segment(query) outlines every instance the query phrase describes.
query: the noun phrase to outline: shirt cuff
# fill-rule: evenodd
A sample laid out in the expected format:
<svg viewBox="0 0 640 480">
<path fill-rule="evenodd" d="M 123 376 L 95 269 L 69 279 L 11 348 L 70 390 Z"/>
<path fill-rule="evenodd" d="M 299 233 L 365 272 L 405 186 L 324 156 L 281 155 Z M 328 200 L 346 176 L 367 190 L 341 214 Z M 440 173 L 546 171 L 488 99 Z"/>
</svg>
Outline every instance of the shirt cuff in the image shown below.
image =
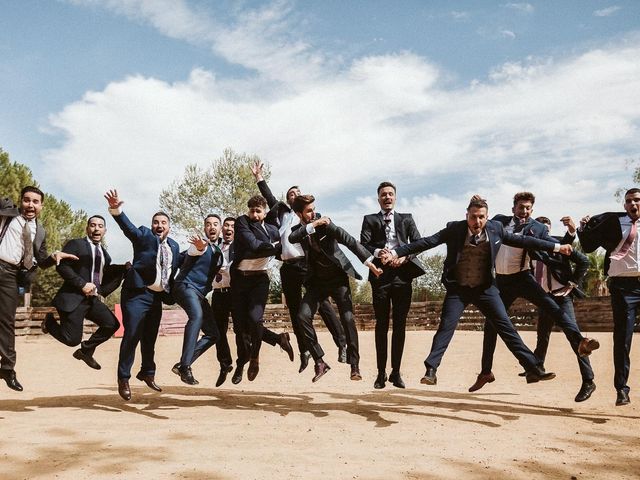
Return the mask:
<svg viewBox="0 0 640 480">
<path fill-rule="evenodd" d="M 315 233 L 315 229 L 312 223 L 308 223 L 306 226 L 306 230 L 309 235 Z"/>
<path fill-rule="evenodd" d="M 109 208 L 108 211 L 112 216 L 119 216 L 122 212 L 122 208 L 120 207 L 114 208 L 116 209 Z"/>
<path fill-rule="evenodd" d="M 373 255 L 375 258 L 379 258 L 380 257 L 380 253 L 382 249 L 378 248 L 377 247 L 374 251 Z"/>
<path fill-rule="evenodd" d="M 196 248 L 195 245 L 191 244 L 188 249 L 186 253 L 190 256 L 199 256 L 203 255 L 206 251 L 206 246 L 205 249 L 201 251 Z"/>
<path fill-rule="evenodd" d="M 363 262 L 366 265 L 368 265 L 370 262 L 371 264 L 374 258 L 374 255 L 372 255 Z"/>
<path fill-rule="evenodd" d="M 560 250 L 561 245 L 559 243 L 555 243 L 557 244 L 554 244 L 553 252 L 556 253 L 558 253 Z"/>
</svg>

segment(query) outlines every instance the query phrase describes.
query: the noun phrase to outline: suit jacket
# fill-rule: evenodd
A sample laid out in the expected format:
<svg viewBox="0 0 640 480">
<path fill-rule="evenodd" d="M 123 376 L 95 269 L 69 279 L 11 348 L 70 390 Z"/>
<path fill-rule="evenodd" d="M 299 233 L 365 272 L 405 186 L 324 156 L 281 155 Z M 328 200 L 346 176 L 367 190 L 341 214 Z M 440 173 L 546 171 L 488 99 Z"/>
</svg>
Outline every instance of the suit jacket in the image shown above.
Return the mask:
<svg viewBox="0 0 640 480">
<path fill-rule="evenodd" d="M 627 212 L 607 212 L 590 218 L 589 222 L 583 227 L 582 231 L 578 230 L 578 235 L 581 246 L 586 253 L 590 253 L 601 247 L 606 250 L 604 269 L 605 275 L 608 271 L 610 264 L 610 254 L 615 249 L 622 239 L 622 231 L 620 223 L 620 218 L 627 216 Z"/>
<path fill-rule="evenodd" d="M 332 223 L 321 226 L 311 235 L 307 234 L 306 225 L 300 224 L 294 227 L 289 237 L 290 243 L 300 243 L 304 250 L 308 268 L 307 277 L 313 277 L 313 266 L 309 261 L 309 252 L 311 248 L 311 241 L 315 241 L 319 244 L 321 253 L 327 259 L 346 273 L 351 276 L 359 280 L 362 279 L 340 248 L 338 244 L 344 245 L 350 250 L 363 262 L 370 257 L 370 253 L 348 233 L 343 229 Z"/>
<path fill-rule="evenodd" d="M 123 288 L 133 288 L 138 289 L 143 288 L 154 283 L 157 275 L 156 267 L 158 251 L 160 242 L 158 236 L 154 234 L 152 230 L 145 226 L 135 227 L 130 221 L 123 211 L 118 215 L 112 215 L 114 219 L 125 235 L 131 241 L 133 248 L 133 255 L 132 266 L 127 272 L 124 279 Z M 170 285 L 172 285 L 175 275 L 180 263 L 180 253 L 178 244 L 172 238 L 167 238 L 167 242 L 171 249 L 172 255 L 172 268 L 171 272 Z"/>
<path fill-rule="evenodd" d="M 374 214 L 364 215 L 360 238 L 360 243 L 373 255 L 376 249 L 381 249 L 385 247 L 386 243 L 386 235 L 384 222 L 382 213 L 380 212 Z M 375 277 L 374 272 L 369 272 L 369 281 L 379 281 L 385 283 L 390 283 L 394 278 L 399 277 L 406 282 L 410 282 L 412 279 L 425 273 L 424 269 L 418 259 L 414 256 L 410 256 L 409 261 L 397 268 L 393 268 L 385 265 L 377 258 L 373 260 L 374 264 L 383 269 L 383 274 L 379 277 Z M 396 237 L 400 245 L 404 245 L 420 238 L 420 234 L 413 219 L 411 214 L 394 212 L 394 222 Z"/>
<path fill-rule="evenodd" d="M 259 222 L 251 222 L 246 214 L 236 218 L 235 226 L 234 241 L 234 258 L 231 269 L 236 269 L 242 260 L 275 256 L 280 253 L 279 233 L 277 227 L 265 221 L 262 226 Z M 272 243 L 279 242 L 274 246 Z"/>
<path fill-rule="evenodd" d="M 448 222 L 446 227 L 433 235 L 399 247 L 395 251 L 399 257 L 411 254 L 415 254 L 435 247 L 441 244 L 447 244 L 447 255 L 445 259 L 441 281 L 447 289 L 456 288 L 457 284 L 455 277 L 455 268 L 468 236 L 468 225 L 466 220 Z M 490 276 L 495 286 L 495 264 L 496 256 L 500 247 L 503 243 L 510 246 L 529 249 L 540 249 L 552 251 L 557 243 L 540 239 L 527 235 L 518 235 L 507 232 L 500 221 L 490 220 L 486 223 L 484 231 L 491 246 Z"/>
<path fill-rule="evenodd" d="M 257 184 L 261 194 L 267 201 L 269 207 L 269 211 L 265 219 L 265 222 L 270 223 L 279 228 L 281 225 L 284 214 L 291 211 L 291 207 L 283 201 L 279 201 L 272 193 L 266 181 L 262 180 Z"/>
<path fill-rule="evenodd" d="M 93 256 L 91 246 L 86 238 L 71 239 L 63 248 L 64 252 L 78 256 L 79 260 L 62 260 L 56 269 L 65 282 L 56 294 L 52 303 L 59 311 L 70 312 L 76 309 L 81 302 L 86 297 L 82 291 L 85 284 L 92 281 Z M 126 270 L 124 265 L 111 265 L 111 257 L 103 247 L 103 276 L 101 284 L 98 289 L 99 294 L 106 297 L 120 286 Z"/>
<path fill-rule="evenodd" d="M 574 287 L 571 294 L 578 298 L 586 298 L 585 294 L 579 287 L 589 268 L 589 260 L 584 254 L 577 250 L 573 250 L 570 256 L 566 256 L 559 253 L 552 253 L 544 251 L 538 251 L 539 259 L 538 261 L 542 261 L 546 266 L 552 277 L 561 284 L 566 286 L 571 282 L 575 283 L 578 287 Z M 552 237 L 561 242 L 566 239 L 566 234 L 564 238 L 558 237 Z M 575 265 L 575 269 L 572 265 Z"/>
<path fill-rule="evenodd" d="M 552 237 L 549 233 L 549 229 L 543 224 L 531 218 L 530 217 L 521 229 L 520 234 L 537 238 L 557 243 L 565 244 L 569 244 L 573 243 L 574 237 L 567 233 L 562 240 Z M 492 220 L 499 221 L 505 228 L 510 224 L 513 217 L 512 215 L 503 215 L 499 214 L 494 216 Z M 536 248 L 527 248 L 526 252 L 532 260 L 542 260 L 540 253 Z M 523 255 L 523 261 L 526 261 L 525 257 Z"/>
<path fill-rule="evenodd" d="M 174 284 L 183 283 L 191 286 L 197 290 L 205 297 L 211 290 L 214 277 L 221 267 L 223 262 L 222 252 L 217 246 L 209 244 L 202 255 L 188 255 L 187 251 L 182 252 L 183 259 L 178 274 L 176 275 Z"/>
</svg>

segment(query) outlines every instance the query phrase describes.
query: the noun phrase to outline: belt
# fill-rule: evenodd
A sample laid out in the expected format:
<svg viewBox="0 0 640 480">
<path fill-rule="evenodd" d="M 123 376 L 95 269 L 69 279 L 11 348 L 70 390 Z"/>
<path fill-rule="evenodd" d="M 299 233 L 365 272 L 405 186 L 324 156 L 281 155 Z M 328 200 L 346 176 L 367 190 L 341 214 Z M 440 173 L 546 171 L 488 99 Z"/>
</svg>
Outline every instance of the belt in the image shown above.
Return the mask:
<svg viewBox="0 0 640 480">
<path fill-rule="evenodd" d="M 265 275 L 267 274 L 267 270 L 237 270 L 238 274 L 242 276 L 250 276 Z"/>
<path fill-rule="evenodd" d="M 0 266 L 1 266 L 7 269 L 14 270 L 16 271 L 20 269 L 19 265 L 15 265 L 10 263 L 3 260 L 0 260 Z"/>
<path fill-rule="evenodd" d="M 227 293 L 231 291 L 231 288 L 229 287 L 226 287 L 222 288 L 215 288 L 213 289 L 213 293 Z"/>
<path fill-rule="evenodd" d="M 298 257 L 290 259 L 282 260 L 283 263 L 288 264 L 298 264 L 304 262 L 305 258 L 306 257 Z"/>
</svg>

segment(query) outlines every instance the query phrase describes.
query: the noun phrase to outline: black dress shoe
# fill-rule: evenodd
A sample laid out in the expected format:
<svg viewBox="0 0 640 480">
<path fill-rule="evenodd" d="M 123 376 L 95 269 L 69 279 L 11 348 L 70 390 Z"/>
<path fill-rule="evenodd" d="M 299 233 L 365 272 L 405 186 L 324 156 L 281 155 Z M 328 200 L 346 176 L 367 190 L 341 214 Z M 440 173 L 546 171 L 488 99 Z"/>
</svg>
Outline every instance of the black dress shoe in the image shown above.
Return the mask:
<svg viewBox="0 0 640 480">
<path fill-rule="evenodd" d="M 338 361 L 340 363 L 347 363 L 347 347 L 345 346 L 341 346 L 340 348 L 339 346 Z"/>
<path fill-rule="evenodd" d="M 180 371 L 179 370 L 181 365 L 180 362 L 178 362 L 174 364 L 171 370 L 173 374 L 180 375 Z"/>
<path fill-rule="evenodd" d="M 189 385 L 196 385 L 200 383 L 193 377 L 192 371 L 190 366 L 181 366 L 179 370 L 180 376 L 181 381 Z"/>
<path fill-rule="evenodd" d="M 592 381 L 583 381 L 583 382 L 579 391 L 575 398 L 575 402 L 581 402 L 585 401 L 590 398 L 592 394 L 596 389 L 596 384 Z"/>
<path fill-rule="evenodd" d="M 526 383 L 535 383 L 541 381 L 546 381 L 555 378 L 555 373 L 551 372 L 546 372 L 538 366 L 528 371 L 526 375 Z"/>
<path fill-rule="evenodd" d="M 155 379 L 154 375 L 144 375 L 140 371 L 136 376 L 137 379 L 146 383 L 147 386 L 153 390 L 161 393 L 162 389 L 155 383 Z"/>
<path fill-rule="evenodd" d="M 354 364 L 355 365 L 351 365 L 350 379 L 354 381 L 358 381 L 362 380 L 362 377 L 358 365 Z"/>
<path fill-rule="evenodd" d="M 625 390 L 618 390 L 617 393 L 616 406 L 620 406 L 629 404 L 630 402 L 630 398 L 628 392 Z"/>
<path fill-rule="evenodd" d="M 482 373 L 478 375 L 476 380 L 474 384 L 468 389 L 469 392 L 473 392 L 478 390 L 482 388 L 485 384 L 495 382 L 495 378 L 494 373 L 491 372 L 487 373 Z"/>
<path fill-rule="evenodd" d="M 381 389 L 385 388 L 385 383 L 387 380 L 387 376 L 385 372 L 379 372 L 374 383 L 374 389 Z"/>
<path fill-rule="evenodd" d="M 3 378 L 10 389 L 17 391 L 24 391 L 22 386 L 17 379 L 15 370 L 0 370 L 0 378 Z"/>
<path fill-rule="evenodd" d="M 437 383 L 436 368 L 430 367 L 432 366 L 427 366 L 425 375 L 421 378 L 420 383 L 430 385 L 436 385 Z"/>
<path fill-rule="evenodd" d="M 330 370 L 330 366 L 320 359 L 315 365 L 314 367 L 315 371 L 315 374 L 312 380 L 314 383 L 318 381 L 322 376 Z"/>
<path fill-rule="evenodd" d="M 232 365 L 221 365 L 221 369 L 215 385 L 217 387 L 221 386 L 226 380 L 228 373 L 230 373 L 233 369 Z"/>
<path fill-rule="evenodd" d="M 118 379 L 118 392 L 121 397 L 126 401 L 129 401 L 131 398 L 131 393 L 128 379 Z"/>
<path fill-rule="evenodd" d="M 249 381 L 253 381 L 257 376 L 259 372 L 259 358 L 254 358 L 250 359 L 249 365 L 247 373 L 247 377 Z"/>
<path fill-rule="evenodd" d="M 300 362 L 299 373 L 303 372 L 307 367 L 311 356 L 310 352 L 306 351 L 300 354 Z"/>
<path fill-rule="evenodd" d="M 290 338 L 289 333 L 285 332 L 279 335 L 279 344 L 282 349 L 287 353 L 291 362 L 295 361 L 294 360 L 294 352 L 290 342 Z M 249 370 L 248 375 L 249 377 Z"/>
<path fill-rule="evenodd" d="M 232 377 L 232 383 L 234 384 L 238 384 L 242 381 L 244 364 L 237 364 L 237 365 Z"/>
<path fill-rule="evenodd" d="M 389 377 L 389 381 L 397 388 L 401 388 L 403 389 L 405 388 L 405 384 L 402 378 L 401 377 L 400 372 L 396 371 L 392 371 Z"/>
<path fill-rule="evenodd" d="M 100 364 L 93 358 L 93 356 L 85 352 L 83 352 L 80 348 L 73 353 L 73 357 L 79 360 L 83 361 L 90 367 L 99 371 L 101 368 Z"/>
</svg>

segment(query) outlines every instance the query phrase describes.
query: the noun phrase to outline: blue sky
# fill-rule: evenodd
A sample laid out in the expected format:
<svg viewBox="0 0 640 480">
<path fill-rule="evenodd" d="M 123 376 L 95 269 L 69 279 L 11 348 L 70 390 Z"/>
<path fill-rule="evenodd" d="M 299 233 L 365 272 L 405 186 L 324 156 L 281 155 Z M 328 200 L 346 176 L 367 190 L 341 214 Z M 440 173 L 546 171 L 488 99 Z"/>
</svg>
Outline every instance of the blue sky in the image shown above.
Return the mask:
<svg viewBox="0 0 640 480">
<path fill-rule="evenodd" d="M 376 210 L 375 187 L 388 178 L 397 184 L 401 210 L 413 212 L 424 234 L 440 229 L 447 220 L 462 218 L 468 196 L 477 192 L 487 196 L 493 213 L 509 211 L 512 194 L 525 188 L 538 194 L 535 213 L 557 220 L 564 214 L 576 216 L 617 208 L 612 192 L 631 183 L 625 160 L 638 159 L 640 106 L 640 1 L 515 2 L 332 1 L 218 2 L 168 0 L 3 1 L 0 19 L 0 145 L 16 161 L 29 165 L 46 190 L 89 212 L 104 211 L 103 191 L 117 186 L 135 223 L 145 223 L 157 206 L 158 193 L 190 163 L 206 165 L 226 147 L 259 155 L 272 164 L 272 187 L 277 193 L 296 183 L 317 196 L 319 208 L 357 237 L 363 214 Z M 113 252 L 127 256 L 127 243 L 112 233 L 109 239 Z"/>
</svg>

